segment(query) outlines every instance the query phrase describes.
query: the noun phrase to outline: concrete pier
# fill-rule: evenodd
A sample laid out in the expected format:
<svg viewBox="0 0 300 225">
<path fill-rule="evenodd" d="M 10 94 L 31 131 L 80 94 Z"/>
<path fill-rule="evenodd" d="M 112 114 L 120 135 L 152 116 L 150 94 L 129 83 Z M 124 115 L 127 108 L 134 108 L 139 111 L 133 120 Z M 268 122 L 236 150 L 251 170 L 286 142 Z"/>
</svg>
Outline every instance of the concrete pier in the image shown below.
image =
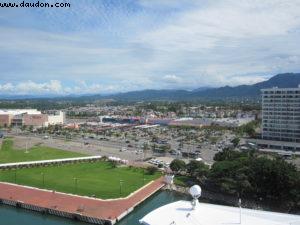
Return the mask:
<svg viewBox="0 0 300 225">
<path fill-rule="evenodd" d="M 106 225 L 112 225 L 131 212 L 134 208 L 163 187 L 164 185 L 164 180 L 163 177 L 151 182 L 145 186 L 125 198 L 106 200 L 74 195 L 35 188 L 0 182 L 0 203 L 26 209 L 59 216 L 95 224 Z"/>
</svg>

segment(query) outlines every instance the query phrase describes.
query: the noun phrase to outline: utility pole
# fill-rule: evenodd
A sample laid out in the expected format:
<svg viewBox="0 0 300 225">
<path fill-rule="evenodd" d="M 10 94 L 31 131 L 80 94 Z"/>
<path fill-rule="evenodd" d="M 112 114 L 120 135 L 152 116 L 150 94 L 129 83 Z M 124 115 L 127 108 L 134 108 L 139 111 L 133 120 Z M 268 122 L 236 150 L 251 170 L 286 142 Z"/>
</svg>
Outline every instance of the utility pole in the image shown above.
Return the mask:
<svg viewBox="0 0 300 225">
<path fill-rule="evenodd" d="M 239 224 L 242 224 L 242 209 L 241 202 L 241 198 L 239 198 Z"/>
<path fill-rule="evenodd" d="M 14 173 L 14 180 L 15 182 L 13 183 L 16 183 L 17 177 L 17 170 L 15 168 Z"/>
<path fill-rule="evenodd" d="M 75 192 L 77 195 L 77 186 L 78 178 L 74 178 Z"/>
<path fill-rule="evenodd" d="M 122 186 L 124 181 L 122 180 L 120 180 L 120 197 L 122 193 Z"/>
<path fill-rule="evenodd" d="M 26 148 L 25 153 L 28 153 L 28 139 L 26 139 Z"/>
<path fill-rule="evenodd" d="M 45 176 L 43 175 L 45 175 L 42 171 L 41 176 L 42 174 L 42 186 L 44 189 L 45 185 Z"/>
</svg>

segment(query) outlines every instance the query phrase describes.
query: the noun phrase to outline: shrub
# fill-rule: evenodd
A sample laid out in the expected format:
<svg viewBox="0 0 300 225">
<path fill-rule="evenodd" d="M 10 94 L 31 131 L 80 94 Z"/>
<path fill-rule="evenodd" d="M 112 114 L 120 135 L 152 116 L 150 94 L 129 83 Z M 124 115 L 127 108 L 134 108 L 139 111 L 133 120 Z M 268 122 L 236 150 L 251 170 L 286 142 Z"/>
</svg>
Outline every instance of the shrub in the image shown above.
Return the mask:
<svg viewBox="0 0 300 225">
<path fill-rule="evenodd" d="M 183 160 L 175 159 L 171 162 L 170 166 L 171 170 L 175 172 L 177 172 L 182 171 L 186 169 L 186 164 Z"/>
<path fill-rule="evenodd" d="M 158 168 L 153 166 L 150 166 L 146 168 L 146 173 L 150 175 L 151 175 L 155 174 L 158 170 Z"/>
</svg>

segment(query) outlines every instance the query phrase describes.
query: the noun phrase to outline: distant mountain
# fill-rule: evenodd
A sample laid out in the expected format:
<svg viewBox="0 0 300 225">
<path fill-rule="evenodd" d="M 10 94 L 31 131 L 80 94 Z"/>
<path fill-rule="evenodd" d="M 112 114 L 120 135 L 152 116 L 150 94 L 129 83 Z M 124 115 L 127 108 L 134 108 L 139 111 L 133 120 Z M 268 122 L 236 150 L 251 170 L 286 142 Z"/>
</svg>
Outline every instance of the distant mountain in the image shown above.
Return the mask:
<svg viewBox="0 0 300 225">
<path fill-rule="evenodd" d="M 212 87 L 200 87 L 191 91 L 193 92 L 206 91 L 206 90 L 213 89 Z"/>
<path fill-rule="evenodd" d="M 112 99 L 118 100 L 129 101 L 154 100 L 180 100 L 215 99 L 226 99 L 230 98 L 235 99 L 251 98 L 255 99 L 260 97 L 260 90 L 264 88 L 271 88 L 276 86 L 280 88 L 297 87 L 300 82 L 300 73 L 287 73 L 274 76 L 268 80 L 251 85 L 241 85 L 233 87 L 227 86 L 222 87 L 218 88 L 202 88 L 196 89 L 192 91 L 180 90 L 147 90 L 127 92 L 114 95 L 106 96 Z"/>
<path fill-rule="evenodd" d="M 194 97 L 198 97 L 221 98 L 241 98 L 252 97 L 250 98 L 259 97 L 260 95 L 260 90 L 264 88 L 270 88 L 274 87 L 285 88 L 290 88 L 297 87 L 300 83 L 300 73 L 286 73 L 284 74 L 279 74 L 273 77 L 266 81 L 261 82 L 251 85 L 241 85 L 233 87 L 228 86 L 217 88 L 207 90 L 203 91 L 195 92 L 191 95 Z"/>
<path fill-rule="evenodd" d="M 187 96 L 188 96 L 190 92 L 185 90 L 144 90 L 140 91 L 135 91 L 123 93 L 107 96 L 107 98 L 111 98 L 116 100 L 127 101 L 138 101 L 157 100 L 178 100 L 183 99 Z"/>
<path fill-rule="evenodd" d="M 241 85 L 233 87 L 227 86 L 216 88 L 203 87 L 195 89 L 191 91 L 183 90 L 148 90 L 134 91 L 122 93 L 107 95 L 84 95 L 80 96 L 76 95 L 62 96 L 42 96 L 44 97 L 38 96 L 0 96 L 0 99 L 7 99 L 11 100 L 22 99 L 33 99 L 44 98 L 56 100 L 74 101 L 83 102 L 89 102 L 99 100 L 129 101 L 154 101 L 158 100 L 167 101 L 171 100 L 176 101 L 203 100 L 214 100 L 237 99 L 243 99 L 247 98 L 254 99 L 258 99 L 260 96 L 260 90 L 264 88 L 270 88 L 274 87 L 285 88 L 290 88 L 297 87 L 300 83 L 300 73 L 286 73 L 274 76 L 268 80 L 251 85 Z"/>
</svg>

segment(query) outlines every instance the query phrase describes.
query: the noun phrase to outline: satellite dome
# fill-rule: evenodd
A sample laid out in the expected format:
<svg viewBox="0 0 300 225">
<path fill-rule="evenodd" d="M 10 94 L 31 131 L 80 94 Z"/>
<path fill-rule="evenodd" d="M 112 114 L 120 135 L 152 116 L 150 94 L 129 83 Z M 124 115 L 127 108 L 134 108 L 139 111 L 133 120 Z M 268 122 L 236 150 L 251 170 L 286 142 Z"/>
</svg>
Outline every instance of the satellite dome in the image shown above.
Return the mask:
<svg viewBox="0 0 300 225">
<path fill-rule="evenodd" d="M 191 194 L 193 198 L 199 198 L 201 195 L 201 191 L 202 193 L 201 187 L 199 185 L 195 185 L 193 186 L 189 189 L 189 193 Z"/>
</svg>

